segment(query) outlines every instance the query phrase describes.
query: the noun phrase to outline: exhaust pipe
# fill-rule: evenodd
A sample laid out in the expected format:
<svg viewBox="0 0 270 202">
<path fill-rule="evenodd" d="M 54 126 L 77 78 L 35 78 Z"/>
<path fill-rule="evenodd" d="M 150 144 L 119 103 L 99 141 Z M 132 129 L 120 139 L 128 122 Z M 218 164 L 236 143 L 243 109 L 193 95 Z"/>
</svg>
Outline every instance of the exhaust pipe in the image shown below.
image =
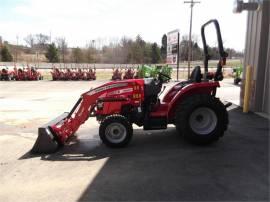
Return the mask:
<svg viewBox="0 0 270 202">
<path fill-rule="evenodd" d="M 64 120 L 68 117 L 69 113 L 66 112 L 64 113 L 53 120 L 49 122 L 41 127 L 38 128 L 38 137 L 33 147 L 30 152 L 33 154 L 46 154 L 53 153 L 57 151 L 59 147 L 63 145 L 60 141 L 58 135 L 52 130 L 52 126 L 56 125 Z"/>
</svg>

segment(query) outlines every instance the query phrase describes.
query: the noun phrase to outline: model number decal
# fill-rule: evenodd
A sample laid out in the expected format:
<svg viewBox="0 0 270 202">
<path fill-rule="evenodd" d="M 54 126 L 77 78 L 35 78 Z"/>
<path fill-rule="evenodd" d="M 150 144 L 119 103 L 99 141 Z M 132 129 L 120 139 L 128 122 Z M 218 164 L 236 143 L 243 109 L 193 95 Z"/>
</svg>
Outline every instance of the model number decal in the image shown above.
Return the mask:
<svg viewBox="0 0 270 202">
<path fill-rule="evenodd" d="M 100 87 L 96 89 L 91 90 L 88 94 L 88 95 L 92 95 L 100 92 L 114 88 L 127 86 L 129 84 L 125 83 L 120 83 L 116 84 L 112 84 L 107 86 Z"/>
<path fill-rule="evenodd" d="M 107 95 L 115 95 L 124 93 L 133 92 L 133 88 L 127 88 L 125 89 L 117 90 L 110 93 Z"/>
</svg>

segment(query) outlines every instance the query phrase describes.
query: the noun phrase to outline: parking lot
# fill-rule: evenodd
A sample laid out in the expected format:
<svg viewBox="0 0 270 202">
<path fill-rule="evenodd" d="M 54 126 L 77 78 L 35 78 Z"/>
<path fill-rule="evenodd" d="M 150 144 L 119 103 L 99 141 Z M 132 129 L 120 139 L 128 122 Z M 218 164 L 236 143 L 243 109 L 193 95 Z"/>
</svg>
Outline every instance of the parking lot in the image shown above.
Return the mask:
<svg viewBox="0 0 270 202">
<path fill-rule="evenodd" d="M 0 201 L 37 201 L 41 200 L 50 201 L 118 201 L 122 200 L 155 201 L 269 201 L 269 127 L 268 120 L 252 113 L 243 114 L 238 106 L 240 90 L 238 86 L 234 86 L 232 79 L 226 79 L 222 83 L 217 95 L 223 100 L 231 101 L 234 105 L 229 108 L 230 122 L 228 130 L 223 138 L 217 143 L 204 147 L 194 146 L 187 143 L 177 134 L 174 127 L 170 126 L 167 130 L 155 131 L 144 131 L 135 126 L 133 141 L 127 148 L 119 149 L 110 149 L 101 144 L 98 134 L 98 123 L 91 117 L 79 130 L 74 138 L 63 148 L 53 155 L 30 155 L 29 151 L 33 145 L 37 136 L 37 128 L 64 112 L 70 110 L 81 94 L 91 87 L 101 85 L 103 81 L 54 82 L 50 81 L 16 82 L 0 82 L 0 183 Z"/>
</svg>

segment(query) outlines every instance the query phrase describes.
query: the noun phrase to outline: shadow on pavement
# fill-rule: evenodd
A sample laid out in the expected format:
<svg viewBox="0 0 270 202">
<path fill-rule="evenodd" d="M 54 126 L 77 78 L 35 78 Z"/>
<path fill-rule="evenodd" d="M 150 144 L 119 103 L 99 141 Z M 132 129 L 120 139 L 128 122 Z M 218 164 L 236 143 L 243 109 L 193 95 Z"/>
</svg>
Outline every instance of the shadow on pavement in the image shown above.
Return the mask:
<svg viewBox="0 0 270 202">
<path fill-rule="evenodd" d="M 65 147 L 55 154 L 41 156 L 42 160 L 59 161 L 94 160 L 109 157 L 109 159 L 94 179 L 85 190 L 78 201 L 192 201 L 269 201 L 269 129 L 268 120 L 260 117 L 252 113 L 247 114 L 243 114 L 240 108 L 235 108 L 229 112 L 230 118 L 230 124 L 225 136 L 216 143 L 208 146 L 201 147 L 188 144 L 177 134 L 174 128 L 170 128 L 165 131 L 156 131 L 149 133 L 141 130 L 135 130 L 133 139 L 131 143 L 127 148 L 119 149 L 109 149 L 102 145 L 97 141 L 75 142 Z"/>
</svg>

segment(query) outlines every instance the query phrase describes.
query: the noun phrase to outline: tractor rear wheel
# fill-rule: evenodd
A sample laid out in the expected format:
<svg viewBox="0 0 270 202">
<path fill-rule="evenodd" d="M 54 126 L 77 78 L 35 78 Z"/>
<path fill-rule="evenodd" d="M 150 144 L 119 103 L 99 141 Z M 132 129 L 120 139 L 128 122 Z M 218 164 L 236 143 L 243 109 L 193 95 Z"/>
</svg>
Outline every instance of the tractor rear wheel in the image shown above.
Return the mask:
<svg viewBox="0 0 270 202">
<path fill-rule="evenodd" d="M 127 145 L 130 141 L 133 135 L 133 131 L 132 126 L 127 119 L 127 118 L 121 115 L 111 115 L 107 117 L 101 122 L 99 130 L 99 134 L 101 139 L 104 144 L 110 147 L 123 147 Z"/>
<path fill-rule="evenodd" d="M 184 138 L 193 143 L 198 144 L 207 144 L 216 141 L 221 137 L 222 137 L 227 128 L 228 122 L 228 114 L 226 108 L 221 101 L 217 98 L 213 96 L 206 94 L 197 94 L 186 98 L 181 102 L 177 108 L 176 112 L 175 123 L 177 131 L 182 134 Z"/>
</svg>

